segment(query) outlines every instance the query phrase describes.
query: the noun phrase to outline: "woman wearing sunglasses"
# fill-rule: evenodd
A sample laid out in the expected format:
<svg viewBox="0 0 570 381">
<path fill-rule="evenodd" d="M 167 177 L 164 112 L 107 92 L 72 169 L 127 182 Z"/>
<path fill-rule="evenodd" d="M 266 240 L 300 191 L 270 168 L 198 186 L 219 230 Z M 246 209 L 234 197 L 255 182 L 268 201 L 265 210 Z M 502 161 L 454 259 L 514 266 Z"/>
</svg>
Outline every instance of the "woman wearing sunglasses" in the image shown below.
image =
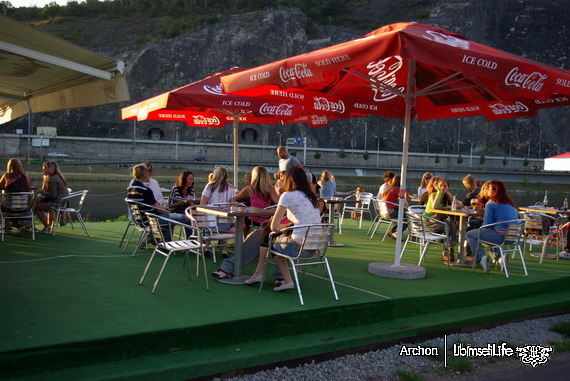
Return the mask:
<svg viewBox="0 0 570 381">
<path fill-rule="evenodd" d="M 489 181 L 484 184 L 481 191 L 481 195 L 489 199 L 485 206 L 483 225 L 491 224 L 499 222 L 514 220 L 518 218 L 518 212 L 515 204 L 509 195 L 505 184 L 500 181 Z M 469 246 L 474 253 L 477 248 L 478 236 L 482 240 L 495 243 L 501 243 L 508 227 L 508 224 L 498 224 L 491 228 L 471 230 L 467 234 L 467 239 Z M 485 273 L 490 271 L 489 258 L 481 247 L 476 252 L 476 262 L 480 263 Z M 499 259 L 500 255 L 496 254 L 495 260 Z"/>
</svg>

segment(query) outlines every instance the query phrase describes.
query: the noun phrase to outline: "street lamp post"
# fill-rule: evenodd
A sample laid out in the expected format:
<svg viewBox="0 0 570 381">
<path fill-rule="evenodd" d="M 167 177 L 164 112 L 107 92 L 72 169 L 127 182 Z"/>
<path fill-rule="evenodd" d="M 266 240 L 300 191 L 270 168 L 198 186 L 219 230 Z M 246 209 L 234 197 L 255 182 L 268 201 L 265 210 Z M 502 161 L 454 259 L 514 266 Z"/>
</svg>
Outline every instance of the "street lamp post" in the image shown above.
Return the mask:
<svg viewBox="0 0 570 381">
<path fill-rule="evenodd" d="M 279 146 L 283 145 L 282 144 L 282 139 L 281 134 L 278 130 L 277 133 L 279 137 Z"/>
<path fill-rule="evenodd" d="M 379 155 L 380 141 L 380 137 L 376 136 L 375 137 L 377 141 L 377 155 L 376 166 L 378 169 L 379 165 Z"/>
<path fill-rule="evenodd" d="M 470 151 L 470 167 L 472 167 L 473 155 L 473 144 L 474 142 L 470 140 L 469 139 L 470 146 L 471 144 Z"/>
</svg>

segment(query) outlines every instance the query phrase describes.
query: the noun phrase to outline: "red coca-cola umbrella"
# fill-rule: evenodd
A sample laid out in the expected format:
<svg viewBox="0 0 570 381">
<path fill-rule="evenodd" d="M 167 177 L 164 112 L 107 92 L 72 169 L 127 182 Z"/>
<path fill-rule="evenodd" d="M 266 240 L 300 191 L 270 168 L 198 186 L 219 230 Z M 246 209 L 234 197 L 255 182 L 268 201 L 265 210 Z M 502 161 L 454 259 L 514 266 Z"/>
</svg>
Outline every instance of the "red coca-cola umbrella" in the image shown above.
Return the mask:
<svg viewBox="0 0 570 381">
<path fill-rule="evenodd" d="M 443 29 L 417 23 L 400 23 L 385 26 L 354 40 L 264 65 L 222 78 L 223 90 L 228 93 L 266 98 L 273 100 L 286 99 L 305 106 L 309 112 L 325 107 L 330 104 L 348 111 L 404 119 L 403 149 L 401 173 L 402 190 L 406 187 L 407 163 L 411 121 L 415 118 L 423 120 L 481 115 L 490 120 L 536 115 L 538 109 L 570 105 L 570 72 L 496 49 L 471 41 L 460 35 Z M 399 265 L 403 212 L 403 199 L 400 199 L 395 265 Z"/>
<path fill-rule="evenodd" d="M 122 119 L 184 121 L 190 126 L 205 127 L 222 127 L 229 123 L 233 123 L 234 153 L 234 185 L 238 185 L 238 127 L 239 123 L 275 124 L 280 123 L 308 123 L 312 126 L 328 124 L 328 120 L 336 115 L 326 116 L 326 112 L 315 115 L 305 113 L 303 105 L 282 100 L 271 100 L 234 95 L 222 94 L 220 80 L 222 76 L 243 71 L 239 68 L 232 68 L 226 71 L 214 74 L 206 78 L 124 108 L 122 110 Z M 346 117 L 351 116 L 345 112 Z"/>
</svg>

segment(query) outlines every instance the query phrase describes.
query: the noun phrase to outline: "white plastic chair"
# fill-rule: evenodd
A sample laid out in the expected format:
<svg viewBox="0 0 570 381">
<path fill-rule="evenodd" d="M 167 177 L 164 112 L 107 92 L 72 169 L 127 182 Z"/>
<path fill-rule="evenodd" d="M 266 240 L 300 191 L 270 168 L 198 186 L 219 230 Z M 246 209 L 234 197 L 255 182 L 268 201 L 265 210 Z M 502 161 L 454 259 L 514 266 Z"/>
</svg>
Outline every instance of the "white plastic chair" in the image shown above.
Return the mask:
<svg viewBox="0 0 570 381">
<path fill-rule="evenodd" d="M 80 212 L 86 197 L 88 190 L 82 190 L 80 191 L 73 192 L 60 200 L 59 206 L 55 209 L 51 227 L 52 234 L 55 235 L 56 228 L 64 216 L 67 216 L 68 220 L 74 230 L 71 214 L 74 214 L 79 222 L 85 234 L 89 237 L 89 234 Z"/>
<path fill-rule="evenodd" d="M 301 305 L 305 305 L 302 294 L 302 286 L 299 281 L 298 272 L 302 273 L 304 278 L 305 272 L 301 270 L 303 266 L 310 266 L 322 264 L 325 271 L 325 275 L 329 278 L 335 300 L 339 300 L 329 263 L 326 257 L 326 251 L 330 238 L 331 233 L 334 228 L 334 224 L 325 224 L 299 225 L 287 228 L 277 232 L 272 232 L 269 237 L 269 241 L 271 245 L 267 255 L 267 259 L 265 263 L 266 268 L 268 262 L 276 261 L 271 256 L 287 260 L 292 268 L 295 283 Z M 283 234 L 297 229 L 306 229 L 302 244 L 299 248 L 297 255 L 293 257 L 279 253 L 273 249 L 273 242 L 276 237 Z M 261 281 L 259 288 L 259 293 L 261 293 L 264 281 Z M 265 267 L 263 273 L 263 278 L 265 279 Z"/>
<path fill-rule="evenodd" d="M 380 199 L 375 198 L 373 201 L 377 215 L 370 229 L 371 230 L 370 239 L 373 239 L 374 236 L 381 224 L 388 224 L 388 226 L 383 237 L 382 242 L 384 242 L 386 237 L 388 233 L 397 223 L 397 219 L 390 218 L 389 213 L 389 209 L 396 209 L 399 205 L 394 203 Z"/>
<path fill-rule="evenodd" d="M 523 267 L 525 275 L 528 275 L 527 269 L 525 264 L 523 252 L 520 246 L 520 241 L 524 233 L 525 225 L 525 219 L 517 219 L 507 221 L 494 223 L 481 226 L 478 230 L 477 250 L 480 247 L 484 249 L 488 252 L 493 252 L 497 249 L 501 256 L 501 266 L 505 273 L 506 278 L 508 278 L 508 253 L 512 253 L 512 260 L 518 251 Z M 480 234 L 482 230 L 492 228 L 497 225 L 501 225 L 503 224 L 508 224 L 508 227 L 502 242 L 498 243 L 488 242 L 481 239 Z M 474 271 L 477 263 L 473 261 L 472 271 Z"/>
<path fill-rule="evenodd" d="M 194 229 L 189 225 L 150 213 L 146 213 L 149 226 L 151 233 L 156 243 L 156 246 L 147 264 L 139 283 L 142 285 L 150 267 L 157 254 L 165 257 L 164 261 L 152 289 L 152 293 L 154 294 L 166 266 L 172 254 L 183 251 L 185 256 L 184 264 L 189 263 L 189 258 L 188 253 L 191 252 L 196 255 L 196 276 L 199 276 L 199 259 L 202 258 L 206 290 L 209 290 L 208 280 L 204 252 L 204 247 L 200 243 L 200 229 Z M 173 241 L 166 241 L 163 234 L 162 227 L 164 224 L 168 224 L 172 227 L 180 227 L 182 231 L 193 230 L 196 235 Z M 188 265 L 188 276 L 190 279 L 190 269 Z"/>
<path fill-rule="evenodd" d="M 449 240 L 447 234 L 447 223 L 436 219 L 408 211 L 406 213 L 408 225 L 408 236 L 400 254 L 400 259 L 402 258 L 409 243 L 420 245 L 420 257 L 418 263 L 419 267 L 424 260 L 425 255 L 429 249 L 429 247 L 432 243 L 441 245 L 445 249 L 449 247 Z M 428 223 L 433 226 L 428 230 L 425 225 Z M 443 233 L 438 233 L 433 230 L 443 230 Z"/>
<path fill-rule="evenodd" d="M 342 225 L 346 213 L 356 213 L 360 214 L 359 221 L 359 230 L 361 227 L 364 213 L 368 213 L 371 218 L 371 214 L 370 205 L 374 196 L 372 193 L 360 192 L 362 193 L 352 195 L 345 198 L 346 200 L 353 199 L 357 199 L 359 204 L 353 205 L 349 205 L 345 204 L 342 212 L 340 216 L 340 220 L 339 225 Z"/>
<path fill-rule="evenodd" d="M 523 211 L 519 213 L 523 218 L 525 222 L 524 231 L 523 254 L 526 255 L 527 244 L 531 252 L 533 245 L 543 245 L 539 263 L 542 263 L 547 253 L 550 240 L 555 238 L 556 242 L 557 254 L 563 247 L 564 239 L 561 228 L 560 230 L 561 221 L 555 217 L 547 214 L 528 211 Z M 555 259 L 559 259 L 558 254 Z"/>
<path fill-rule="evenodd" d="M 0 216 L 1 240 L 4 241 L 4 236 L 5 228 L 7 225 L 7 220 L 14 219 L 21 219 L 30 220 L 31 223 L 32 235 L 33 240 L 35 240 L 34 213 L 33 206 L 32 204 L 34 196 L 33 192 L 8 192 L 6 193 L 2 193 L 2 202 L 0 205 L 4 205 L 0 209 Z"/>
<path fill-rule="evenodd" d="M 236 238 L 235 233 L 221 233 L 218 229 L 218 220 L 216 215 L 197 211 L 196 208 L 200 205 L 194 205 L 187 208 L 185 212 L 187 218 L 195 221 L 197 229 L 200 229 L 203 240 L 206 248 L 212 250 L 213 263 L 217 263 L 216 252 L 216 247 L 224 247 L 228 246 L 228 241 Z M 211 242 L 216 240 L 216 243 Z"/>
</svg>

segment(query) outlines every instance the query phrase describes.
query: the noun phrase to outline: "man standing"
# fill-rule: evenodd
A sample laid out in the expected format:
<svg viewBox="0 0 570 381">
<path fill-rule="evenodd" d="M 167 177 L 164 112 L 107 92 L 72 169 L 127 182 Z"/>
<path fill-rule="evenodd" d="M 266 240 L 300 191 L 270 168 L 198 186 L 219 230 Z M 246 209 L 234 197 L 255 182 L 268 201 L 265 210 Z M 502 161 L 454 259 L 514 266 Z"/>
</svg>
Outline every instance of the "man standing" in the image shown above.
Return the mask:
<svg viewBox="0 0 570 381">
<path fill-rule="evenodd" d="M 300 163 L 296 157 L 289 155 L 285 147 L 280 145 L 277 149 L 277 154 L 280 159 L 279 162 L 279 172 L 288 172 L 292 169 L 298 167 L 302 167 L 301 163 Z"/>
</svg>

